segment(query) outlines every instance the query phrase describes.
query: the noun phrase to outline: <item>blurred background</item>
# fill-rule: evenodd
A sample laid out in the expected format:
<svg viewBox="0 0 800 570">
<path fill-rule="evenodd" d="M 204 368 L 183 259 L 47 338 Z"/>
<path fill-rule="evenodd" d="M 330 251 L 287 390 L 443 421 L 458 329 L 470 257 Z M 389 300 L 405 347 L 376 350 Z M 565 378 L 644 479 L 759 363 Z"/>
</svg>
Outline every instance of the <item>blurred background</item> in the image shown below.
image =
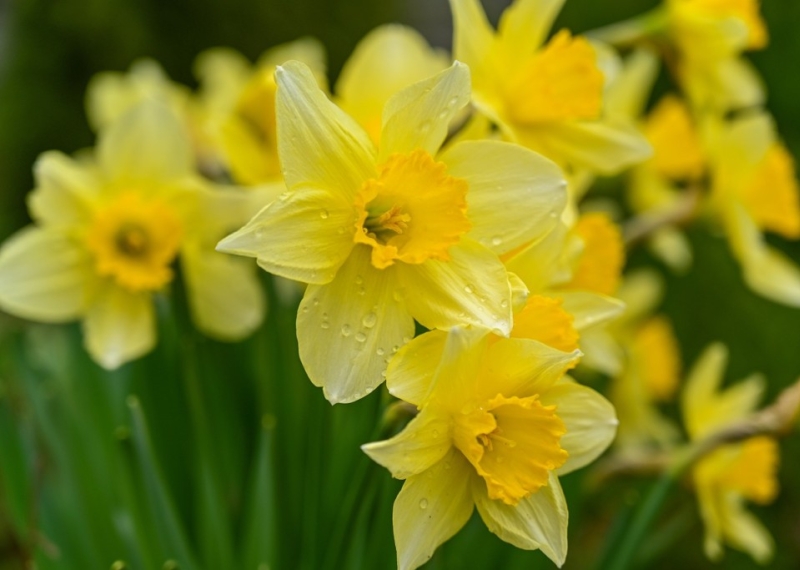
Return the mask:
<svg viewBox="0 0 800 570">
<path fill-rule="evenodd" d="M 294 307 L 281 307 L 272 284 L 265 278 L 273 304 L 268 321 L 252 340 L 232 347 L 197 338 L 193 345 L 199 368 L 193 372 L 207 416 L 201 437 L 186 405 L 192 385 L 179 379 L 189 373 L 169 354 L 181 341 L 176 331 L 162 330 L 159 351 L 109 376 L 95 367 L 81 351 L 77 327 L 28 326 L 0 313 L 0 570 L 29 568 L 24 561 L 36 559 L 38 568 L 103 569 L 125 559 L 129 568 L 238 568 L 224 552 L 244 549 L 248 568 L 392 568 L 391 502 L 399 486 L 385 471 L 371 467 L 357 446 L 370 440 L 380 412 L 380 393 L 351 406 L 331 409 L 309 382 L 282 382 L 302 374 L 298 361 L 276 363 L 278 355 L 297 354 L 293 339 L 275 332 L 292 328 Z M 70 153 L 94 144 L 84 113 L 84 92 L 91 75 L 104 70 L 124 70 L 143 55 L 158 60 L 172 79 L 193 87 L 192 63 L 197 54 L 208 47 L 231 46 L 253 60 L 268 47 L 306 35 L 318 37 L 327 48 L 331 81 L 363 34 L 381 23 L 398 22 L 414 26 L 435 45 L 450 48 L 452 21 L 445 0 L 0 0 L 0 240 L 28 223 L 24 197 L 33 185 L 31 167 L 38 154 L 51 148 Z M 700 228 L 689 231 L 696 262 L 686 274 L 675 276 L 662 267 L 668 286 L 663 308 L 675 325 L 686 367 L 712 341 L 721 340 L 730 347 L 729 382 L 759 370 L 769 379 L 769 400 L 800 375 L 800 312 L 766 301 L 746 290 L 724 240 Z M 768 105 L 791 152 L 800 156 L 800 34 L 800 2 L 772 0 L 762 7 L 772 37 L 768 49 L 751 55 L 769 90 Z M 621 479 L 589 494 L 585 472 L 564 478 L 570 509 L 570 568 L 589 568 L 614 528 L 641 496 L 648 480 Z M 638 566 L 656 569 L 714 567 L 702 554 L 702 527 L 689 489 L 676 490 L 639 554 Z M 800 437 L 782 441 L 781 494 L 775 505 L 753 508 L 777 541 L 772 569 L 800 569 Z M 540 553 L 520 552 L 500 542 L 476 519 L 433 558 L 430 568 L 552 568 Z M 568 0 L 555 26 L 581 32 L 639 14 L 657 4 L 648 0 Z M 729 549 L 720 567 L 736 569 L 756 568 L 747 557 Z M 159 536 L 142 546 L 137 531 L 148 519 Z M 509 0 L 483 0 L 489 14 L 496 19 Z M 222 468 L 206 474 L 199 449 L 205 449 Z M 642 251 L 635 251 L 628 265 L 659 264 Z M 799 262 L 800 244 L 774 243 Z M 141 514 L 119 507 L 141 504 Z M 603 185 L 605 193 L 615 191 L 613 182 Z M 215 503 L 213 489 L 223 489 Z"/>
</svg>

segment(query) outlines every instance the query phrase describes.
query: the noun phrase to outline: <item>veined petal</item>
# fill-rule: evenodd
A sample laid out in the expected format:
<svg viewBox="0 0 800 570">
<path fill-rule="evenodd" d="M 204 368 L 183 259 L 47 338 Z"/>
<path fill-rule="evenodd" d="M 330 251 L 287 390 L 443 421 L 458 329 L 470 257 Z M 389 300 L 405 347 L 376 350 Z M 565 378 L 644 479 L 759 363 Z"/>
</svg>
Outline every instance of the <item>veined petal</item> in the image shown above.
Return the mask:
<svg viewBox="0 0 800 570">
<path fill-rule="evenodd" d="M 308 283 L 321 284 L 330 282 L 353 249 L 356 213 L 352 205 L 339 194 L 316 188 L 299 188 L 291 192 L 287 192 L 266 206 L 242 228 L 222 240 L 217 246 L 218 251 L 257 258 L 259 265 L 269 272 L 291 279 Z"/>
<path fill-rule="evenodd" d="M 505 10 L 501 16 L 498 28 L 498 34 L 509 53 L 514 53 L 519 57 L 526 57 L 531 55 L 535 50 L 541 46 L 549 33 L 554 21 L 561 9 L 565 0 L 516 0 Z"/>
<path fill-rule="evenodd" d="M 607 120 L 605 121 L 583 121 L 554 123 L 534 128 L 516 130 L 520 143 L 527 147 L 537 149 L 559 161 L 565 161 L 600 174 L 611 175 L 645 160 L 651 156 L 652 150 L 644 136 L 628 121 Z"/>
<path fill-rule="evenodd" d="M 152 299 L 150 293 L 132 293 L 110 283 L 102 287 L 94 297 L 83 321 L 84 343 L 89 353 L 96 362 L 106 369 L 112 370 L 147 353 L 154 347 L 156 339 L 156 325 Z"/>
<path fill-rule="evenodd" d="M 510 506 L 498 500 L 489 500 L 483 480 L 477 480 L 473 485 L 473 496 L 478 510 L 488 529 L 506 542 L 526 550 L 534 550 L 539 549 L 559 567 L 563 565 L 567 552 L 567 535 L 568 513 L 566 501 L 557 476 L 551 471 L 548 485 L 519 502 L 516 506 Z"/>
<path fill-rule="evenodd" d="M 314 384 L 323 388 L 326 398 L 332 403 L 351 402 L 365 396 L 383 382 L 386 365 L 393 354 L 415 334 L 413 320 L 395 294 L 396 278 L 392 269 L 377 270 L 371 265 L 369 247 L 357 246 L 331 283 L 321 286 L 313 285 L 309 286 L 298 310 L 297 324 L 300 358 L 310 379 Z"/>
<path fill-rule="evenodd" d="M 32 219 L 52 227 L 61 225 L 65 226 L 79 224 L 89 219 L 91 215 L 91 202 L 98 192 L 100 184 L 94 171 L 86 166 L 59 152 L 51 151 L 43 153 L 37 160 L 34 169 L 36 188 L 28 197 L 28 204 Z"/>
<path fill-rule="evenodd" d="M 469 67 L 457 61 L 452 66 L 430 78 L 418 82 L 393 95 L 386 104 L 383 114 L 380 149 L 380 162 L 385 161 L 392 153 L 408 153 L 420 149 L 434 156 L 446 138 L 450 122 L 461 109 L 470 102 L 470 78 Z"/>
<path fill-rule="evenodd" d="M 356 122 L 328 99 L 318 86 L 313 74 L 305 64 L 295 61 L 290 61 L 277 68 L 276 79 L 278 86 L 276 97 L 276 107 L 278 142 L 278 150 L 286 184 L 289 190 L 301 185 L 322 188 L 338 194 L 350 203 L 365 180 L 375 177 L 375 149 L 367 134 Z"/>
<path fill-rule="evenodd" d="M 394 478 L 403 479 L 419 474 L 435 465 L 451 450 L 451 423 L 448 416 L 439 415 L 425 407 L 416 417 L 412 419 L 400 433 L 388 440 L 362 445 L 362 450 L 373 460 L 389 470 Z"/>
<path fill-rule="evenodd" d="M 475 476 L 471 466 L 457 450 L 453 449 L 446 456 L 430 469 L 407 479 L 395 501 L 393 516 L 394 535 L 397 552 L 398 570 L 414 570 L 429 560 L 437 547 L 457 533 L 468 521 L 473 511 L 473 502 L 470 488 L 472 480 Z"/>
<path fill-rule="evenodd" d="M 377 143 L 380 137 L 382 111 L 387 101 L 400 90 L 429 77 L 448 67 L 449 59 L 445 52 L 431 48 L 423 36 L 410 27 L 390 24 L 377 27 L 366 35 L 359 43 L 341 71 L 335 90 L 339 105 L 362 125 Z"/>
<path fill-rule="evenodd" d="M 584 291 L 558 291 L 557 297 L 563 299 L 563 308 L 574 317 L 573 326 L 579 331 L 592 327 L 604 324 L 616 318 L 624 312 L 626 307 L 624 303 L 618 299 L 601 294 Z"/>
<path fill-rule="evenodd" d="M 0 307 L 7 312 L 25 318 L 47 322 L 60 322 L 72 320 L 81 316 L 85 310 L 92 273 L 92 262 L 88 252 L 77 244 L 63 232 L 29 226 L 11 237 L 0 249 Z"/>
<path fill-rule="evenodd" d="M 473 75 L 474 80 L 486 81 L 487 77 L 493 75 L 490 65 L 491 61 L 490 55 L 495 38 L 495 33 L 487 18 L 479 0 L 449 0 L 453 17 L 453 55 L 456 60 L 461 61 L 468 65 Z"/>
<path fill-rule="evenodd" d="M 448 410 L 450 414 L 460 412 L 468 401 L 477 394 L 480 387 L 479 371 L 489 343 L 489 335 L 485 329 L 460 326 L 451 328 L 448 332 L 441 358 L 434 373 L 430 388 L 423 401 L 423 407 L 427 405 Z"/>
<path fill-rule="evenodd" d="M 450 259 L 446 261 L 430 260 L 418 265 L 398 264 L 397 273 L 407 306 L 414 318 L 428 328 L 447 329 L 458 324 L 469 324 L 497 331 L 502 335 L 508 335 L 512 327 L 511 292 L 508 278 L 505 268 L 494 253 L 474 241 L 462 238 L 460 242 L 449 249 Z"/>
<path fill-rule="evenodd" d="M 177 179 L 190 174 L 193 167 L 192 151 L 188 133 L 178 117 L 165 105 L 156 101 L 144 100 L 111 124 L 107 130 L 101 133 L 98 145 L 98 163 L 105 176 L 113 182 L 124 184 L 129 182 Z"/>
<path fill-rule="evenodd" d="M 191 242 L 184 245 L 181 251 L 181 265 L 186 282 L 188 296 L 193 320 L 198 328 L 205 334 L 221 340 L 232 341 L 243 339 L 254 331 L 262 322 L 265 311 L 266 300 L 255 272 L 255 267 L 248 261 L 219 253 L 210 249 L 206 250 L 200 244 Z"/>
<path fill-rule="evenodd" d="M 476 389 L 476 399 L 481 400 L 488 400 L 499 394 L 508 398 L 516 396 L 522 398 L 538 394 L 544 394 L 563 377 L 567 370 L 575 366 L 581 353 L 577 350 L 570 352 L 563 352 L 535 340 L 516 338 L 498 340 L 489 347 Z"/>
<path fill-rule="evenodd" d="M 541 396 L 542 405 L 556 405 L 555 413 L 566 425 L 566 433 L 561 437 L 560 446 L 568 452 L 569 456 L 565 464 L 558 469 L 558 474 L 563 475 L 581 468 L 592 462 L 604 452 L 613 441 L 617 430 L 618 422 L 613 405 L 605 398 L 592 389 L 569 380 L 558 382 Z"/>
<path fill-rule="evenodd" d="M 387 370 L 386 382 L 389 392 L 395 397 L 417 406 L 421 407 L 431 388 L 436 371 L 443 354 L 448 335 L 445 331 L 434 330 L 418 336 L 402 347 L 390 361 Z"/>
<path fill-rule="evenodd" d="M 560 168 L 544 157 L 515 144 L 489 140 L 483 141 L 467 141 L 455 145 L 439 158 L 447 165 L 449 175 L 466 180 L 470 186 L 467 197 L 469 208 L 469 218 L 473 225 L 469 236 L 499 255 L 517 248 L 526 243 L 539 240 L 554 228 L 566 203 L 566 182 Z"/>
</svg>

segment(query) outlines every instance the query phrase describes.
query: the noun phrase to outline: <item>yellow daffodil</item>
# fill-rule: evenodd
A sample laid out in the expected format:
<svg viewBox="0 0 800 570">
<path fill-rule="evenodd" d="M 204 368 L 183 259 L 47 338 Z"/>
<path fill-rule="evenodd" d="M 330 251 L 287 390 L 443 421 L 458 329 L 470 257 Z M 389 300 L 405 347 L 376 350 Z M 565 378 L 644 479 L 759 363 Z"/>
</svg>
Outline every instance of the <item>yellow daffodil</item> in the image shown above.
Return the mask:
<svg viewBox="0 0 800 570">
<path fill-rule="evenodd" d="M 450 58 L 446 53 L 430 47 L 425 39 L 414 29 L 398 25 L 384 25 L 373 30 L 361 40 L 350 57 L 345 63 L 334 89 L 336 103 L 362 126 L 374 141 L 378 145 L 382 125 L 381 118 L 386 102 L 396 93 L 405 87 L 434 75 L 450 66 Z"/>
<path fill-rule="evenodd" d="M 603 93 L 606 79 L 600 58 L 604 53 L 584 38 L 562 30 L 545 43 L 546 37 L 563 1 L 539 0 L 515 0 L 501 17 L 497 32 L 490 26 L 479 0 L 451 0 L 454 22 L 454 57 L 470 66 L 473 76 L 473 99 L 478 110 L 496 123 L 506 138 L 538 151 L 562 165 L 585 168 L 600 174 L 611 174 L 646 158 L 651 151 L 641 134 L 628 121 L 619 121 L 603 115 Z"/>
<path fill-rule="evenodd" d="M 156 340 L 153 296 L 174 278 L 173 262 L 180 256 L 181 269 L 186 282 L 191 313 L 198 327 L 210 336 L 232 340 L 244 337 L 257 327 L 262 319 L 264 300 L 255 275 L 247 265 L 213 251 L 213 244 L 225 231 L 239 223 L 254 211 L 250 199 L 237 191 L 214 189 L 194 174 L 191 146 L 182 123 L 169 109 L 157 102 L 145 101 L 102 130 L 95 158 L 78 161 L 55 151 L 42 154 L 35 168 L 37 186 L 28 202 L 35 224 L 12 236 L 0 250 L 0 307 L 10 313 L 34 320 L 57 323 L 82 318 L 86 346 L 94 360 L 110 370 L 151 350 Z"/>
<path fill-rule="evenodd" d="M 348 402 L 364 396 L 380 384 L 390 355 L 414 335 L 414 318 L 427 328 L 448 328 L 463 323 L 510 333 L 512 320 L 512 295 L 508 275 L 498 256 L 548 233 L 565 204 L 564 181 L 558 168 L 551 162 L 517 145 L 494 141 L 463 142 L 439 154 L 450 120 L 470 101 L 469 70 L 461 63 L 395 94 L 384 107 L 379 149 L 360 125 L 328 100 L 305 65 L 291 61 L 277 70 L 278 147 L 288 191 L 257 214 L 245 227 L 220 242 L 218 250 L 255 257 L 261 267 L 275 274 L 310 284 L 301 303 L 297 321 L 300 356 L 311 381 L 322 387 L 330 402 Z"/>
<path fill-rule="evenodd" d="M 199 55 L 196 64 L 196 71 L 200 84 L 197 112 L 203 133 L 215 148 L 221 162 L 229 170 L 235 182 L 248 186 L 281 182 L 281 177 L 276 130 L 275 106 L 276 86 L 274 74 L 277 65 L 289 60 L 299 60 L 309 65 L 320 84 L 325 85 L 325 55 L 323 45 L 311 38 L 302 38 L 295 41 L 277 46 L 265 52 L 254 66 L 238 52 L 227 48 L 211 49 Z"/>
<path fill-rule="evenodd" d="M 437 547 L 458 532 L 469 519 L 475 506 L 491 532 L 521 549 L 540 550 L 561 567 L 567 554 L 567 507 L 558 477 L 591 463 L 613 440 L 616 424 L 613 407 L 599 394 L 564 377 L 564 372 L 575 364 L 579 352 L 564 353 L 523 337 L 505 339 L 458 327 L 448 333 L 435 331 L 421 335 L 400 350 L 387 370 L 387 386 L 392 394 L 419 407 L 419 413 L 395 438 L 362 446 L 366 454 L 405 482 L 395 501 L 393 519 L 399 570 L 413 570 L 429 560 Z"/>
<path fill-rule="evenodd" d="M 723 556 L 722 542 L 746 552 L 762 564 L 768 562 L 774 549 L 772 538 L 759 521 L 744 508 L 747 500 L 763 505 L 772 502 L 778 494 L 777 470 L 779 458 L 778 444 L 772 437 L 757 436 L 740 443 L 725 445 L 703 458 L 693 467 L 692 474 L 706 531 L 705 552 L 713 560 L 719 560 Z M 755 377 L 742 381 L 724 390 L 719 390 L 727 359 L 727 351 L 723 345 L 714 344 L 704 352 L 691 371 L 682 397 L 682 408 L 687 430 L 692 440 L 699 440 L 754 411 L 763 392 L 763 380 Z"/>
<path fill-rule="evenodd" d="M 800 239 L 800 201 L 793 159 L 783 144 L 778 140 L 774 123 L 769 115 L 756 110 L 710 129 L 709 139 L 712 185 L 710 209 L 722 222 L 734 254 L 741 263 L 747 285 L 758 293 L 775 301 L 794 306 L 800 306 L 800 268 L 785 256 L 766 243 L 762 232 L 771 232 L 792 240 Z"/>
</svg>

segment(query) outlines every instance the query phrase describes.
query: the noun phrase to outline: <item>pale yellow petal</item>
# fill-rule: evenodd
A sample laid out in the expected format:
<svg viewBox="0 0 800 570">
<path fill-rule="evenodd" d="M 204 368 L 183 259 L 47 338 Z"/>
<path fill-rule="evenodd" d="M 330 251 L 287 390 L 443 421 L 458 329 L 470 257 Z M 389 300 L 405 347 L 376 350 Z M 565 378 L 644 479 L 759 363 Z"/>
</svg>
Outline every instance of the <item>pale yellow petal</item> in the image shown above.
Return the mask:
<svg viewBox="0 0 800 570">
<path fill-rule="evenodd" d="M 192 150 L 188 133 L 185 126 L 176 114 L 166 106 L 156 101 L 145 100 L 128 111 L 101 133 L 98 144 L 98 163 L 106 178 L 113 182 L 120 184 L 157 181 L 162 182 L 183 177 L 191 173 L 193 166 Z"/>
<path fill-rule="evenodd" d="M 624 319 L 628 322 L 649 316 L 657 307 L 663 297 L 665 287 L 663 277 L 653 268 L 639 268 L 627 272 L 617 292 L 617 296 L 625 305 Z"/>
<path fill-rule="evenodd" d="M 320 284 L 330 282 L 353 249 L 353 243 L 355 212 L 353 206 L 337 193 L 311 188 L 299 188 L 294 191 L 285 193 L 265 207 L 242 228 L 222 240 L 216 247 L 219 251 L 257 258 L 259 265 L 266 270 L 277 275 L 302 282 Z"/>
<path fill-rule="evenodd" d="M 449 66 L 449 59 L 445 53 L 430 47 L 425 38 L 412 28 L 394 24 L 376 27 L 361 40 L 350 57 L 345 63 L 336 84 L 336 99 L 340 106 L 360 123 L 375 140 L 379 140 L 382 114 L 385 104 L 394 94 L 411 85 L 434 75 Z"/>
<path fill-rule="evenodd" d="M 726 540 L 734 547 L 747 553 L 757 562 L 762 565 L 767 564 L 772 558 L 775 548 L 774 541 L 765 527 L 754 515 L 745 509 L 742 498 L 733 494 L 728 494 L 723 499 L 725 506 L 725 515 L 722 521 L 722 530 Z"/>
<path fill-rule="evenodd" d="M 621 70 L 606 90 L 604 111 L 607 116 L 628 119 L 638 119 L 643 113 L 652 88 L 658 74 L 660 63 L 658 56 L 654 51 L 648 48 L 639 48 L 634 51 L 625 59 Z"/>
<path fill-rule="evenodd" d="M 574 317 L 573 326 L 579 331 L 583 331 L 591 327 L 602 325 L 611 321 L 622 315 L 625 310 L 625 305 L 621 300 L 601 294 L 583 291 L 565 291 L 557 293 L 557 297 L 563 299 L 563 308 Z"/>
<path fill-rule="evenodd" d="M 625 355 L 623 350 L 616 338 L 604 327 L 592 327 L 582 331 L 579 345 L 583 353 L 581 365 L 613 377 L 621 373 L 624 367 Z"/>
<path fill-rule="evenodd" d="M 431 388 L 435 374 L 443 355 L 448 335 L 447 332 L 434 330 L 418 336 L 402 347 L 390 361 L 387 370 L 386 382 L 389 392 L 395 397 L 417 406 L 421 407 Z"/>
<path fill-rule="evenodd" d="M 448 416 L 438 414 L 425 407 L 416 417 L 412 419 L 400 433 L 388 440 L 362 445 L 361 449 L 372 459 L 390 471 L 395 478 L 404 479 L 419 474 L 432 467 L 443 458 L 451 450 L 451 422 Z"/>
<path fill-rule="evenodd" d="M 568 281 L 571 275 L 571 271 L 563 255 L 566 245 L 568 229 L 563 223 L 559 223 L 553 230 L 541 240 L 510 254 L 504 256 L 503 260 L 509 271 L 517 275 L 527 286 L 532 293 L 538 293 L 546 290 L 555 285 Z"/>
<path fill-rule="evenodd" d="M 551 471 L 548 484 L 513 507 L 498 500 L 488 499 L 485 483 L 480 479 L 473 484 L 473 494 L 476 506 L 488 529 L 503 540 L 521 549 L 530 550 L 539 549 L 559 567 L 564 564 L 567 553 L 567 535 L 568 513 L 566 501 L 557 476 Z"/>
<path fill-rule="evenodd" d="M 194 73 L 201 86 L 200 97 L 211 113 L 227 113 L 236 103 L 252 72 L 250 63 L 241 53 L 229 48 L 214 48 L 201 52 L 197 57 L 194 64 Z"/>
<path fill-rule="evenodd" d="M 498 254 L 503 254 L 527 243 L 540 240 L 554 228 L 566 203 L 566 182 L 560 169 L 550 160 L 518 145 L 497 141 L 468 141 L 453 146 L 439 158 L 448 166 L 448 174 L 466 180 L 470 186 L 467 197 L 469 208 L 469 217 L 472 225 L 469 236 Z"/>
<path fill-rule="evenodd" d="M 680 229 L 673 226 L 666 226 L 656 230 L 648 241 L 648 248 L 652 254 L 661 260 L 673 271 L 680 274 L 685 273 L 691 266 L 693 259 L 693 254 L 690 241 L 684 232 Z"/>
<path fill-rule="evenodd" d="M 497 331 L 502 335 L 508 335 L 512 327 L 511 294 L 510 285 L 505 268 L 495 254 L 476 242 L 464 238 L 449 250 L 450 259 L 446 261 L 429 260 L 419 265 L 398 264 L 397 273 L 405 302 L 414 318 L 427 328 L 447 329 L 458 324 L 469 324 Z"/>
<path fill-rule="evenodd" d="M 470 490 L 471 480 L 475 476 L 471 466 L 457 450 L 451 450 L 449 454 L 428 470 L 407 479 L 395 501 L 393 516 L 394 535 L 397 552 L 398 570 L 414 570 L 428 561 L 439 546 L 458 532 L 468 521 L 473 511 L 473 501 Z"/>
<path fill-rule="evenodd" d="M 570 454 L 566 463 L 559 468 L 558 474 L 563 475 L 581 468 L 592 462 L 609 447 L 616 435 L 618 423 L 614 407 L 608 400 L 592 389 L 572 381 L 565 380 L 556 384 L 541 396 L 542 405 L 556 405 L 555 413 L 565 424 L 566 434 L 561 437 L 560 446 Z"/>
<path fill-rule="evenodd" d="M 73 320 L 81 316 L 86 308 L 92 273 L 92 262 L 88 252 L 66 234 L 57 230 L 41 229 L 29 226 L 8 239 L 0 249 L 0 308 L 9 313 L 28 319 L 47 322 L 60 322 Z"/>
<path fill-rule="evenodd" d="M 498 28 L 498 33 L 504 43 L 520 57 L 523 58 L 532 54 L 543 44 L 549 33 L 555 19 L 562 7 L 565 0 L 516 0 L 502 14 Z"/>
<path fill-rule="evenodd" d="M 198 243 L 189 242 L 185 244 L 181 250 L 181 266 L 187 289 L 187 293 L 193 320 L 200 331 L 209 336 L 226 341 L 236 341 L 244 338 L 256 330 L 264 318 L 266 299 L 256 273 L 256 269 L 250 261 L 219 253 Z"/>
<path fill-rule="evenodd" d="M 483 403 L 487 398 L 481 398 L 481 379 L 479 373 L 489 342 L 489 336 L 484 329 L 459 326 L 449 330 L 444 347 L 428 392 L 423 399 L 423 407 L 427 405 L 446 410 L 451 414 L 457 414 L 462 412 L 466 404 L 472 400 Z M 497 394 L 493 391 L 492 396 Z"/>
<path fill-rule="evenodd" d="M 273 67 L 282 65 L 290 60 L 296 60 L 305 64 L 311 69 L 318 81 L 325 79 L 326 61 L 325 47 L 318 39 L 311 37 L 302 37 L 295 40 L 271 48 L 260 56 L 257 63 L 259 67 Z M 319 84 L 324 87 L 324 82 Z"/>
<path fill-rule="evenodd" d="M 113 284 L 106 284 L 95 295 L 83 321 L 84 343 L 89 353 L 95 361 L 103 367 L 112 370 L 151 351 L 156 344 L 156 329 L 155 314 L 151 295 L 147 293 L 131 293 Z"/>
<path fill-rule="evenodd" d="M 319 87 L 311 71 L 305 64 L 295 61 L 290 61 L 276 69 L 277 84 L 276 107 L 278 142 L 278 150 L 286 185 L 290 189 L 300 186 L 323 188 L 340 195 L 351 202 L 365 180 L 375 177 L 375 149 L 367 134 L 355 121 L 329 100 Z"/>
<path fill-rule="evenodd" d="M 446 138 L 450 123 L 459 111 L 470 102 L 470 76 L 469 67 L 457 61 L 452 66 L 429 78 L 418 82 L 397 93 L 388 100 L 383 113 L 380 149 L 380 156 L 382 161 L 394 153 L 409 153 L 419 148 L 434 156 Z"/>
<path fill-rule="evenodd" d="M 100 188 L 100 183 L 94 170 L 79 162 L 59 152 L 51 151 L 42 154 L 37 160 L 34 167 L 36 187 L 28 197 L 28 206 L 33 219 L 50 227 L 61 226 L 72 226 L 87 222 L 92 217 L 92 202 Z"/>
<path fill-rule="evenodd" d="M 297 324 L 300 358 L 311 381 L 322 388 L 330 403 L 350 402 L 366 396 L 383 382 L 387 364 L 392 354 L 414 336 L 414 321 L 395 294 L 396 278 L 392 270 L 377 270 L 371 265 L 369 247 L 357 246 L 331 282 L 325 285 L 309 285 L 298 311 Z"/>
<path fill-rule="evenodd" d="M 495 37 L 495 33 L 487 18 L 482 6 L 480 0 L 449 0 L 453 17 L 453 55 L 456 60 L 464 62 L 470 69 L 476 82 L 483 82 L 494 75 L 491 66 L 491 54 Z"/>
</svg>

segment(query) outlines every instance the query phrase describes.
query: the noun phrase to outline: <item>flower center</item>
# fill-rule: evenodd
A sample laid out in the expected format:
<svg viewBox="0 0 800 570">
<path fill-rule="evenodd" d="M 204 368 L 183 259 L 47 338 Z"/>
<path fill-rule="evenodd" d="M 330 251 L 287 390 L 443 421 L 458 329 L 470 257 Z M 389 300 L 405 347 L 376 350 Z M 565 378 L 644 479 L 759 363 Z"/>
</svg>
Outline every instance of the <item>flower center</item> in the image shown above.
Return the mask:
<svg viewBox="0 0 800 570">
<path fill-rule="evenodd" d="M 549 472 L 563 465 L 569 455 L 560 447 L 560 440 L 566 431 L 564 424 L 555 412 L 555 406 L 543 406 L 537 396 L 523 398 L 498 396 L 487 402 L 484 407 L 457 417 L 454 426 L 454 441 L 456 446 L 472 464 L 486 483 L 489 497 L 510 505 L 514 505 L 547 484 Z"/>
<path fill-rule="evenodd" d="M 752 180 L 743 190 L 742 199 L 746 207 L 760 228 L 777 233 L 792 240 L 800 237 L 800 204 L 793 160 L 791 156 L 781 144 L 774 144 L 768 151 L 755 173 Z"/>
<path fill-rule="evenodd" d="M 508 85 L 506 94 L 508 111 L 513 119 L 522 123 L 538 123 L 575 120 L 592 120 L 600 116 L 604 78 L 597 65 L 595 51 L 586 39 L 581 37 L 573 38 L 568 31 L 562 30 L 540 51 L 535 54 Z"/>
<path fill-rule="evenodd" d="M 173 274 L 169 266 L 177 255 L 182 233 L 181 225 L 175 214 L 167 205 L 157 200 L 146 200 L 136 193 L 124 193 L 96 213 L 94 222 L 86 235 L 87 248 L 94 254 L 97 274 L 111 278 L 119 285 L 131 291 L 145 291 L 158 289 L 170 281 Z"/>
<path fill-rule="evenodd" d="M 466 215 L 466 202 L 467 182 L 447 175 L 445 164 L 437 162 L 425 151 L 418 150 L 410 153 L 392 155 L 379 170 L 379 176 L 366 181 L 357 195 L 355 205 L 358 214 L 354 241 L 372 247 L 371 261 L 376 268 L 384 269 L 398 260 L 410 264 L 418 264 L 430 259 L 449 260 L 448 250 L 471 227 Z"/>
</svg>

